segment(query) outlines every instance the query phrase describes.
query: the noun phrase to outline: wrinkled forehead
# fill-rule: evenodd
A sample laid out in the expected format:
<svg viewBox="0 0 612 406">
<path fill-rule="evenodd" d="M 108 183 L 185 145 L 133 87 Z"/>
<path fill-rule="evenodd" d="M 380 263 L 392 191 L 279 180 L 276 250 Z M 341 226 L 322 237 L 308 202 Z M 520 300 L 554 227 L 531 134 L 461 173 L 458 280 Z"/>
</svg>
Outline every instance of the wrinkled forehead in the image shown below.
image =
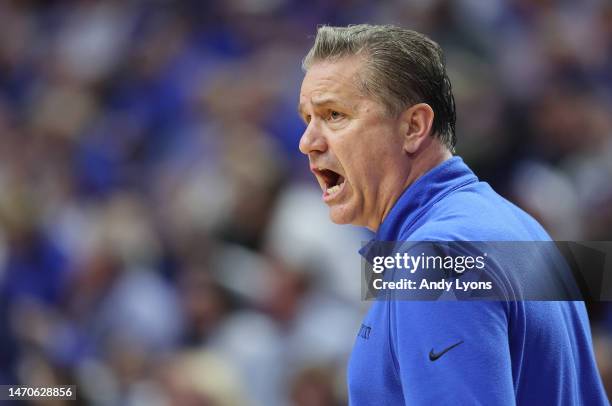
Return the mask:
<svg viewBox="0 0 612 406">
<path fill-rule="evenodd" d="M 354 99 L 355 100 L 364 96 L 362 86 L 362 67 L 363 63 L 361 58 L 353 57 L 348 57 L 337 60 L 315 62 L 310 66 L 305 75 L 302 84 L 300 94 L 300 106 L 302 106 L 322 98 Z"/>
</svg>

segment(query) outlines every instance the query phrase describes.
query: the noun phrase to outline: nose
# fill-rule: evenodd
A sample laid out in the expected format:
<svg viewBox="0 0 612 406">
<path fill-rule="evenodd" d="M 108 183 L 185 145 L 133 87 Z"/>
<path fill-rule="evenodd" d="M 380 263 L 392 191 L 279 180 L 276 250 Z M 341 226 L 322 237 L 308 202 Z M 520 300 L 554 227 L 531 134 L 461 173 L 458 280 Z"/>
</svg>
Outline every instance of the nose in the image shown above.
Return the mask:
<svg viewBox="0 0 612 406">
<path fill-rule="evenodd" d="M 303 134 L 300 140 L 299 144 L 299 148 L 302 153 L 308 155 L 314 152 L 325 152 L 327 149 L 327 145 L 325 137 L 317 126 L 314 119 L 308 125 Z"/>
</svg>

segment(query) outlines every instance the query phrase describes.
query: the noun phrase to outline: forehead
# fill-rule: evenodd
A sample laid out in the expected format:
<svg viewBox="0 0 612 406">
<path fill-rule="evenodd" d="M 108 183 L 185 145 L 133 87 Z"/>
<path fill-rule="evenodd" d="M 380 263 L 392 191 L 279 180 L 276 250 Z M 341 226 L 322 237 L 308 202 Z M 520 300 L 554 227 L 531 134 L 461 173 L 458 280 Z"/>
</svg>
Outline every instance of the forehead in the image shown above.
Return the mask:
<svg viewBox="0 0 612 406">
<path fill-rule="evenodd" d="M 350 101 L 354 102 L 363 97 L 360 85 L 360 70 L 363 63 L 361 59 L 356 57 L 344 58 L 334 61 L 324 61 L 314 63 L 307 71 L 301 86 L 300 99 L 300 109 L 306 105 L 312 103 L 317 104 L 318 101 L 330 99 L 335 99 L 346 102 Z"/>
</svg>

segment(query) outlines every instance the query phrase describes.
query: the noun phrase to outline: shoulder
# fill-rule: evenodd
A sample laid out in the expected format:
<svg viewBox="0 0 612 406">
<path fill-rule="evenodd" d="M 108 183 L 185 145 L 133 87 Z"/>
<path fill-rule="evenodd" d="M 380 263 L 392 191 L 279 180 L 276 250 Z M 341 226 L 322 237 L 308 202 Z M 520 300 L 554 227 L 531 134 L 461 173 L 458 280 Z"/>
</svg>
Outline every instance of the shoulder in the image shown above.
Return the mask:
<svg viewBox="0 0 612 406">
<path fill-rule="evenodd" d="M 431 207 L 410 230 L 402 230 L 402 237 L 412 240 L 436 240 L 451 241 L 462 240 L 467 241 L 550 240 L 549 236 L 540 224 L 531 216 L 498 194 L 486 182 L 478 182 L 459 189 L 446 196 Z"/>
</svg>

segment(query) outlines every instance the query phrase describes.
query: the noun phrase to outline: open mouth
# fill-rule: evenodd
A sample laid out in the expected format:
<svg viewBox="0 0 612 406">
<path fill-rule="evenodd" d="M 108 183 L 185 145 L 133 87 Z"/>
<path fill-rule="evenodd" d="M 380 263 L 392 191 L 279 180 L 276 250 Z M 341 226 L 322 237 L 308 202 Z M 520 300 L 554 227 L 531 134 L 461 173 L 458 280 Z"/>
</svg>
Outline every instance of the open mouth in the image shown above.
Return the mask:
<svg viewBox="0 0 612 406">
<path fill-rule="evenodd" d="M 344 186 L 346 182 L 345 178 L 340 174 L 331 170 L 319 168 L 314 171 L 318 175 L 319 179 L 323 181 L 324 191 L 324 198 L 330 198 L 335 196 L 340 193 Z"/>
</svg>

